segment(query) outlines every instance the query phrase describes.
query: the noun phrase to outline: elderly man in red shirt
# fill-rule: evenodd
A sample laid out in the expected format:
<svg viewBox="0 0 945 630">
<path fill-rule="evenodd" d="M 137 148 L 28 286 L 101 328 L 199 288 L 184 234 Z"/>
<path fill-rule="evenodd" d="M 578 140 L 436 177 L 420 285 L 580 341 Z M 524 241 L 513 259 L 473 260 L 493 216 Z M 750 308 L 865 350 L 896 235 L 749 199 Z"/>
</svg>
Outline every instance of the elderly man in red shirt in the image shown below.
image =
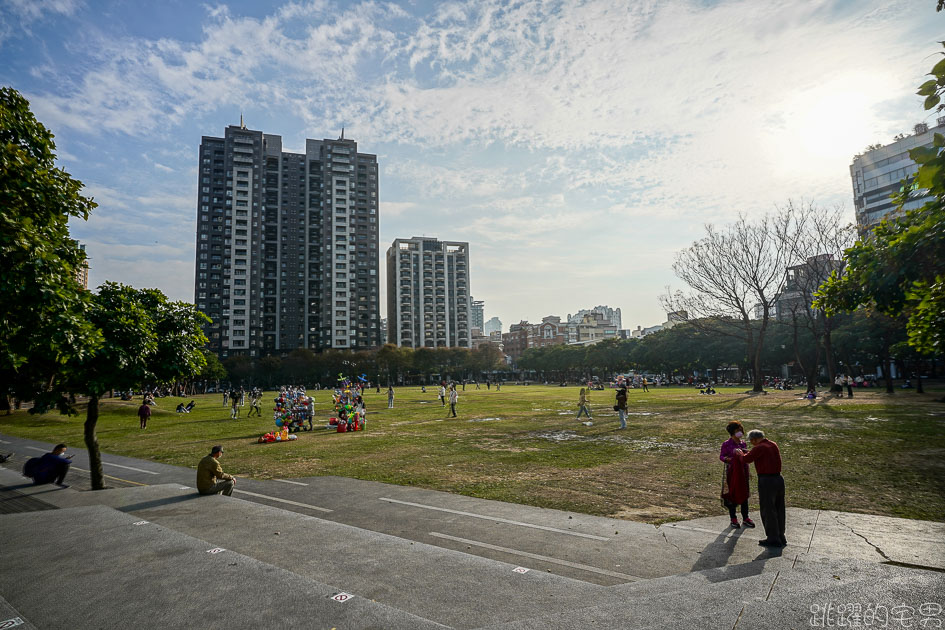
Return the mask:
<svg viewBox="0 0 945 630">
<path fill-rule="evenodd" d="M 782 547 L 787 544 L 784 534 L 785 530 L 785 486 L 781 471 L 782 463 L 779 449 L 776 443 L 765 438 L 764 432 L 756 429 L 749 432 L 747 437 L 752 446 L 751 451 L 741 457 L 745 463 L 754 462 L 758 480 L 758 488 L 760 511 L 766 535 L 764 540 L 759 541 L 760 546 Z"/>
</svg>

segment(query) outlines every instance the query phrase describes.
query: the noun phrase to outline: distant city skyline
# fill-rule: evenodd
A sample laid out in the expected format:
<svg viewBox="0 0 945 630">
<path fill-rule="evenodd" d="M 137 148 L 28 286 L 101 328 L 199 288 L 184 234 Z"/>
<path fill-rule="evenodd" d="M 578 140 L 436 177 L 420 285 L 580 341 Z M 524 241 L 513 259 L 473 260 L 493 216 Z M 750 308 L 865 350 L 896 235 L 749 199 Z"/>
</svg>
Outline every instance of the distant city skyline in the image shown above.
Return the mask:
<svg viewBox="0 0 945 630">
<path fill-rule="evenodd" d="M 379 243 L 414 234 L 467 240 L 476 255 L 470 266 L 470 292 L 485 303 L 484 318 L 499 317 L 506 325 L 602 304 L 621 309 L 623 328 L 649 327 L 665 320 L 657 296 L 680 283 L 671 272 L 673 254 L 701 235 L 703 222 L 727 223 L 739 212 L 757 215 L 792 198 L 812 199 L 823 206 L 843 204 L 855 220 L 849 164 L 870 144 L 888 144 L 920 122 L 935 123 L 915 93 L 941 40 L 942 16 L 929 4 L 905 0 L 815 0 L 628 3 L 624 0 L 589 0 L 584 3 L 480 0 L 450 3 L 415 2 L 245 1 L 208 5 L 186 1 L 40 0 L 0 4 L 0 83 L 19 89 L 56 137 L 60 162 L 99 204 L 89 222 L 72 222 L 72 236 L 85 244 L 91 261 L 89 287 L 111 280 L 164 290 L 172 299 L 194 300 L 196 160 L 200 138 L 240 122 L 286 139 L 285 151 L 304 152 L 304 138 L 336 138 L 342 130 L 379 157 Z M 386 296 L 386 276 L 381 273 L 380 294 Z"/>
</svg>

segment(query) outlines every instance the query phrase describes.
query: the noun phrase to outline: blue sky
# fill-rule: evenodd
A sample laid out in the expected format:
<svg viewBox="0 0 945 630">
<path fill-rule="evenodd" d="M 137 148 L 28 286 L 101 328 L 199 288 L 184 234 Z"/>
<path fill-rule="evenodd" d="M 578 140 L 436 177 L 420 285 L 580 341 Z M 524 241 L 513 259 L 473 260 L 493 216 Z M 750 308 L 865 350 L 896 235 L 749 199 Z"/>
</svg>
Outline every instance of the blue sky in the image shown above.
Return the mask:
<svg viewBox="0 0 945 630">
<path fill-rule="evenodd" d="M 854 154 L 928 119 L 914 90 L 932 64 L 945 21 L 931 0 L 644 0 L 412 2 L 228 2 L 97 0 L 0 0 L 0 80 L 28 96 L 36 115 L 56 134 L 60 160 L 100 204 L 91 220 L 71 226 L 92 257 L 91 283 L 112 280 L 159 288 L 175 299 L 193 300 L 197 148 L 201 135 L 219 135 L 243 113 L 249 127 L 282 136 L 287 150 L 301 150 L 305 138 L 337 137 L 342 125 L 363 151 L 379 155 L 381 256 L 394 238 L 424 235 L 471 242 L 472 294 L 507 325 L 603 304 L 622 308 L 624 328 L 663 322 L 657 295 L 680 284 L 671 271 L 673 253 L 700 236 L 704 222 L 725 223 L 738 213 L 760 214 L 792 198 L 846 206 L 853 221 L 849 164 Z"/>
</svg>

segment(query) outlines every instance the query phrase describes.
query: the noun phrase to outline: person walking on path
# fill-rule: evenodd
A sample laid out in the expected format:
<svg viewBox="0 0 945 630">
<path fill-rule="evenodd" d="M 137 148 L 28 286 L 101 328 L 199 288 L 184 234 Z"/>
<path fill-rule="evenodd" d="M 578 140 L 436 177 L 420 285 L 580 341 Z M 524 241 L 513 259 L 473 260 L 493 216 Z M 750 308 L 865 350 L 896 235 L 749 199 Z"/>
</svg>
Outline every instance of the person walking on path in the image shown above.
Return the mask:
<svg viewBox="0 0 945 630">
<path fill-rule="evenodd" d="M 731 520 L 731 528 L 740 528 L 735 509 L 740 506 L 744 527 L 754 528 L 755 524 L 749 517 L 748 505 L 750 472 L 749 464 L 743 462 L 740 466 L 733 462 L 734 452 L 738 449 L 747 450 L 747 444 L 741 440 L 745 430 L 739 421 L 728 422 L 726 429 L 731 437 L 722 444 L 719 458 L 724 464 L 721 496 L 723 504 L 728 508 Z"/>
<path fill-rule="evenodd" d="M 847 390 L 848 398 L 853 398 L 853 385 L 854 381 L 852 376 L 848 376 L 845 378 L 845 382 Z"/>
<path fill-rule="evenodd" d="M 648 381 L 646 377 L 644 376 L 642 380 L 642 387 L 644 392 L 648 392 Z"/>
<path fill-rule="evenodd" d="M 259 406 L 259 402 L 260 394 L 254 390 L 251 396 L 251 408 L 247 415 L 247 418 L 251 417 L 255 410 L 257 417 L 261 417 L 261 411 Z"/>
<path fill-rule="evenodd" d="M 202 495 L 210 495 L 222 493 L 226 496 L 231 496 L 235 485 L 235 478 L 224 472 L 218 460 L 223 454 L 222 446 L 217 445 L 212 447 L 210 454 L 201 459 L 197 468 L 197 490 Z"/>
<path fill-rule="evenodd" d="M 150 406 L 146 403 L 142 403 L 142 405 L 138 408 L 137 413 L 140 423 L 140 429 L 146 429 L 148 420 L 151 415 L 151 410 Z"/>
<path fill-rule="evenodd" d="M 458 394 L 455 383 L 451 387 L 449 394 L 449 400 L 451 415 L 453 418 L 457 417 L 456 410 L 456 405 L 458 401 Z"/>
<path fill-rule="evenodd" d="M 748 440 L 752 446 L 751 451 L 744 455 L 742 450 L 735 450 L 734 462 L 754 463 L 758 479 L 758 487 L 760 511 L 766 535 L 765 539 L 759 541 L 759 546 L 782 547 L 787 544 L 785 536 L 785 484 L 781 474 L 782 464 L 780 452 L 776 443 L 767 439 L 763 431 L 755 429 L 748 433 Z"/>
<path fill-rule="evenodd" d="M 447 406 L 446 405 L 447 392 L 445 386 L 441 384 L 438 394 L 439 398 L 443 407 Z"/>
<path fill-rule="evenodd" d="M 586 388 L 581 388 L 579 396 L 579 409 L 577 414 L 576 419 L 580 419 L 582 413 L 584 413 L 589 420 L 591 419 L 591 415 L 589 411 L 589 405 L 588 407 Z"/>
<path fill-rule="evenodd" d="M 388 404 L 388 409 L 394 409 L 394 401 L 395 393 L 392 385 L 389 385 L 387 392 Z"/>
<path fill-rule="evenodd" d="M 627 390 L 625 386 L 621 386 L 616 393 L 615 404 L 614 408 L 618 413 L 620 425 L 618 429 L 626 429 L 627 407 Z"/>
</svg>

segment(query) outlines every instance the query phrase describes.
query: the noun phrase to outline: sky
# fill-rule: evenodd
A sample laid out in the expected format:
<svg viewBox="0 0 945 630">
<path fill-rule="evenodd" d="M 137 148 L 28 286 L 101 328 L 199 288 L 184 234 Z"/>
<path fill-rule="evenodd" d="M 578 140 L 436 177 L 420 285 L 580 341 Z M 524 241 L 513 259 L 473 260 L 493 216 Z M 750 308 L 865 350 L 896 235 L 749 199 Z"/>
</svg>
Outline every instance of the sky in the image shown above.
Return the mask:
<svg viewBox="0 0 945 630">
<path fill-rule="evenodd" d="M 475 0 L 466 2 L 244 1 L 217 4 L 182 0 L 0 0 L 0 84 L 14 87 L 29 99 L 34 113 L 56 136 L 59 161 L 99 204 L 89 221 L 70 224 L 91 258 L 90 286 L 110 280 L 160 289 L 174 299 L 193 301 L 198 151 L 201 135 L 218 136 L 243 115 L 247 127 L 282 136 L 285 150 L 302 151 L 305 138 L 350 138 L 379 159 L 380 257 L 395 238 L 423 235 L 470 242 L 471 294 L 505 325 L 602 305 L 621 308 L 624 328 L 655 325 L 665 320 L 657 296 L 683 286 L 672 272 L 673 254 L 701 236 L 707 223 L 726 224 L 738 214 L 760 215 L 791 199 L 845 206 L 854 221 L 849 165 L 854 155 L 930 119 L 914 91 L 935 61 L 945 21 L 931 0 Z"/>
</svg>

